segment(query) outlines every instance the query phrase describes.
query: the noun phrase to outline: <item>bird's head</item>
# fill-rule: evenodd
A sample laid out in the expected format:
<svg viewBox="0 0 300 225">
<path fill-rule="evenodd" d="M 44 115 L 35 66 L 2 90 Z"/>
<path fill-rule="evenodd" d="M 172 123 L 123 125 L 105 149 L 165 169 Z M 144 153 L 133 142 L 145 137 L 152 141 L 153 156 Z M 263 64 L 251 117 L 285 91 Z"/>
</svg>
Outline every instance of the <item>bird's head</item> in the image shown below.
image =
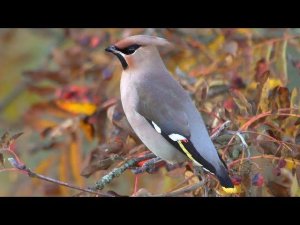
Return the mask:
<svg viewBox="0 0 300 225">
<path fill-rule="evenodd" d="M 157 60 L 161 60 L 158 52 L 156 47 L 160 47 L 171 48 L 172 44 L 163 38 L 145 35 L 136 35 L 125 38 L 110 46 L 105 49 L 108 52 L 110 52 L 117 56 L 121 63 L 124 70 L 129 68 L 131 69 L 139 65 L 143 65 L 143 64 L 151 62 L 155 63 Z"/>
</svg>

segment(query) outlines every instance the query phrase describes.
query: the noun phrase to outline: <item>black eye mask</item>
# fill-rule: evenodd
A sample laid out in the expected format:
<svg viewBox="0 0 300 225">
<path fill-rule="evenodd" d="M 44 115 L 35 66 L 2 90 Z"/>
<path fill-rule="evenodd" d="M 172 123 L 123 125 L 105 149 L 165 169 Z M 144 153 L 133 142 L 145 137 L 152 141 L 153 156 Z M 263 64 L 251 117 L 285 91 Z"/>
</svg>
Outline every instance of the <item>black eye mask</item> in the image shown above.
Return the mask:
<svg viewBox="0 0 300 225">
<path fill-rule="evenodd" d="M 125 54 L 126 55 L 130 55 L 134 53 L 139 47 L 142 47 L 139 45 L 135 44 L 130 46 L 129 46 L 126 48 L 121 49 L 116 47 L 117 46 L 112 45 L 105 49 L 108 52 L 110 52 L 117 56 L 121 63 L 124 70 L 127 69 L 128 65 L 125 59 L 122 55 L 121 53 Z"/>
<path fill-rule="evenodd" d="M 123 54 L 130 55 L 134 53 L 140 46 L 141 48 L 141 46 L 137 44 L 133 44 L 135 45 L 132 45 L 126 48 L 120 49 L 117 48 L 117 50 L 123 53 Z"/>
</svg>

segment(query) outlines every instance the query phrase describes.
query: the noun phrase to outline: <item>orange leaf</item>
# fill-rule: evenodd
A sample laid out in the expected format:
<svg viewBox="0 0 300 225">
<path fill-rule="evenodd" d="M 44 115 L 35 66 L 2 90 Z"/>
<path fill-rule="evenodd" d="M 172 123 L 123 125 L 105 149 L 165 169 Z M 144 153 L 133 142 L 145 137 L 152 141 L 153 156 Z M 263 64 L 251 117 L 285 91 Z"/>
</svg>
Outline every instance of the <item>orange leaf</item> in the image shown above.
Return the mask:
<svg viewBox="0 0 300 225">
<path fill-rule="evenodd" d="M 62 154 L 60 155 L 59 164 L 59 180 L 63 181 L 67 181 L 68 179 L 68 174 L 67 170 L 68 160 L 67 162 L 68 156 L 68 151 L 62 151 Z M 60 191 L 62 196 L 68 196 L 70 192 L 69 188 L 62 186 L 60 186 Z"/>
<path fill-rule="evenodd" d="M 70 145 L 70 157 L 71 171 L 74 178 L 75 178 L 76 184 L 83 186 L 84 183 L 83 178 L 84 177 L 80 176 L 81 172 L 81 152 L 80 150 L 78 141 L 75 135 L 72 137 L 72 141 Z"/>
<path fill-rule="evenodd" d="M 95 131 L 93 125 L 83 120 L 81 120 L 80 123 L 80 127 L 83 131 L 86 137 L 89 141 L 92 141 L 95 135 Z"/>
<path fill-rule="evenodd" d="M 96 110 L 96 105 L 91 103 L 70 102 L 70 101 L 57 100 L 56 102 L 57 106 L 67 111 L 75 114 L 79 114 L 92 115 Z"/>
<path fill-rule="evenodd" d="M 285 159 L 286 163 L 285 168 L 286 168 L 291 171 L 295 170 L 297 166 L 296 161 L 292 158 L 287 158 Z"/>
<path fill-rule="evenodd" d="M 208 48 L 213 52 L 217 52 L 220 48 L 222 48 L 223 45 L 225 41 L 225 39 L 224 35 L 219 35 L 209 44 Z"/>
</svg>

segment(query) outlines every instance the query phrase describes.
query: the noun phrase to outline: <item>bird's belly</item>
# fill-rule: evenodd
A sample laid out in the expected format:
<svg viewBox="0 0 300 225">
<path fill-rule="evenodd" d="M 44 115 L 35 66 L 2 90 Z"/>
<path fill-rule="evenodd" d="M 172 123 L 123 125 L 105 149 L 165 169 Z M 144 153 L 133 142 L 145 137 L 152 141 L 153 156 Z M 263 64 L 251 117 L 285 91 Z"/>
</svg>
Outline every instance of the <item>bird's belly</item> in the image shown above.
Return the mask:
<svg viewBox="0 0 300 225">
<path fill-rule="evenodd" d="M 146 146 L 157 156 L 171 163 L 175 163 L 182 162 L 187 160 L 186 156 L 179 151 L 174 147 L 160 134 L 154 129 L 144 117 L 134 110 L 128 109 L 125 105 L 124 111 L 130 124 L 137 135 Z"/>
<path fill-rule="evenodd" d="M 122 105 L 126 116 L 129 123 L 136 134 L 146 146 L 152 152 L 157 156 L 171 163 L 183 162 L 183 161 L 187 160 L 186 156 L 177 149 L 170 144 L 167 140 L 153 128 L 145 118 L 136 111 L 137 105 L 138 105 L 139 97 L 130 79 L 130 74 L 122 74 L 121 85 L 121 95 Z"/>
</svg>

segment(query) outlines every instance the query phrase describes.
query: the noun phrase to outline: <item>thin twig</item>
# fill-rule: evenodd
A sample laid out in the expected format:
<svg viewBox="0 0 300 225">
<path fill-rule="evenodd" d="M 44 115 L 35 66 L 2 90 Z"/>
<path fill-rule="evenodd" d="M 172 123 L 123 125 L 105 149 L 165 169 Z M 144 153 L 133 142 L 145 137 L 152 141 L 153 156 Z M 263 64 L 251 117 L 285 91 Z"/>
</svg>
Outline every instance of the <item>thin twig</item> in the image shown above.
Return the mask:
<svg viewBox="0 0 300 225">
<path fill-rule="evenodd" d="M 102 193 L 92 190 L 88 188 L 83 188 L 61 181 L 45 176 L 34 172 L 31 169 L 27 168 L 25 164 L 22 164 L 13 158 L 8 158 L 8 160 L 14 168 L 18 169 L 18 170 L 26 172 L 29 177 L 35 178 L 49 182 L 63 186 L 77 190 L 90 193 L 95 194 L 99 196 L 108 197 L 112 197 L 112 195 L 106 193 Z"/>
<path fill-rule="evenodd" d="M 131 171 L 135 174 L 140 174 L 145 172 L 152 173 L 155 171 L 156 167 L 157 164 L 163 162 L 164 162 L 161 158 L 157 157 L 154 158 L 149 160 L 143 164 L 143 166 L 131 169 L 133 170 Z"/>
<path fill-rule="evenodd" d="M 227 133 L 235 135 L 235 136 L 239 137 L 240 141 L 241 139 L 241 144 L 244 151 L 247 151 L 247 158 L 249 159 L 251 156 L 250 152 L 249 147 L 244 138 L 241 134 L 241 133 L 237 131 L 238 132 L 232 131 L 227 131 Z"/>
<path fill-rule="evenodd" d="M 210 136 L 211 140 L 215 140 L 222 132 L 230 126 L 231 122 L 232 121 L 228 120 L 222 124 L 214 133 Z"/>
<path fill-rule="evenodd" d="M 256 121 L 264 117 L 271 116 L 271 115 L 284 116 L 289 116 L 296 117 L 300 118 L 300 114 L 288 113 L 282 113 L 293 108 L 281 108 L 283 109 L 278 109 L 278 111 L 279 112 L 271 114 L 273 113 L 270 111 L 264 112 L 260 114 L 250 118 L 247 122 L 240 127 L 239 131 L 242 133 L 247 131 L 248 127 Z M 228 143 L 226 148 L 224 150 L 222 154 L 222 158 L 224 159 L 228 150 L 234 139 L 234 136 L 233 136 Z M 285 144 L 283 145 L 288 148 L 291 152 L 292 150 L 290 147 Z"/>
<path fill-rule="evenodd" d="M 290 151 L 292 152 L 293 151 L 288 145 L 288 144 L 291 145 L 298 147 L 299 147 L 299 145 L 291 143 L 286 142 L 284 141 L 280 141 L 274 138 L 269 135 L 263 133 L 251 131 L 244 131 L 241 133 L 249 133 L 263 136 L 269 138 L 271 142 L 272 141 L 278 143 L 279 145 L 283 145 L 285 147 Z"/>
</svg>

